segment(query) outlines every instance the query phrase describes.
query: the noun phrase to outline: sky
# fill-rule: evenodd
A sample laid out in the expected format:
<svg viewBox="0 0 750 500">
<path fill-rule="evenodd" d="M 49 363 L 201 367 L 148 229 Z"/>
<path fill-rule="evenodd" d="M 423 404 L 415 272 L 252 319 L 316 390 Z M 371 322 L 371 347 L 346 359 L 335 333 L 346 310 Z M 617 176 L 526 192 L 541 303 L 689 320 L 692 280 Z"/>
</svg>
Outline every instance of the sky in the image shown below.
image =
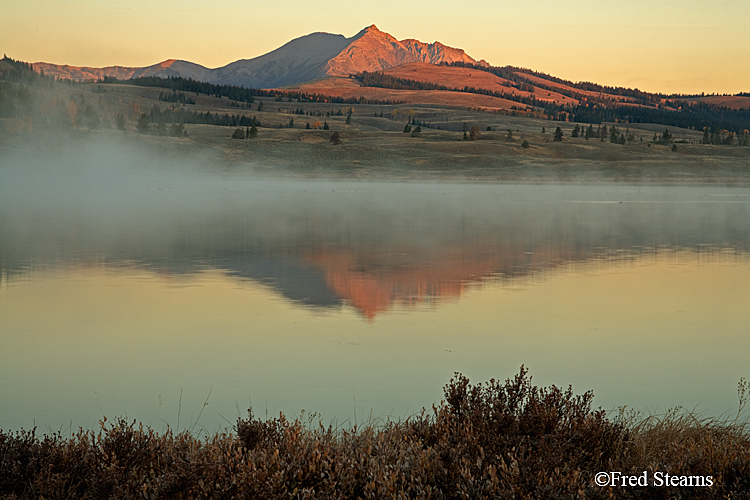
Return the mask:
<svg viewBox="0 0 750 500">
<path fill-rule="evenodd" d="M 245 0 L 65 0 L 1 0 L 4 20 L 0 21 L 0 50 L 14 59 L 80 66 L 147 66 L 169 59 L 183 59 L 212 68 L 265 54 L 294 38 L 319 31 L 352 36 L 371 23 L 400 40 L 410 38 L 461 48 L 476 60 L 483 59 L 495 66 L 516 65 L 574 81 L 585 81 L 666 93 L 727 93 L 750 92 L 750 0 L 579 0 L 575 2 L 536 0 L 532 3 L 500 0 L 431 0 L 380 0 L 373 2 L 334 0 L 261 2 Z"/>
</svg>

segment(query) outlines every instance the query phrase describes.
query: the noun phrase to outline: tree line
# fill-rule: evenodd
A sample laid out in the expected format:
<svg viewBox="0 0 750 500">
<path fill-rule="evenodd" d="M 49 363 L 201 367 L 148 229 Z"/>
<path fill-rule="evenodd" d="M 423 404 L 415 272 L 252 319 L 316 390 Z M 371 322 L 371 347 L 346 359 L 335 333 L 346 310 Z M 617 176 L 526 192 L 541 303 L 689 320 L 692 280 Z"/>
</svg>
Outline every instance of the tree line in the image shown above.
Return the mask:
<svg viewBox="0 0 750 500">
<path fill-rule="evenodd" d="M 750 109 L 733 109 L 706 103 L 699 103 L 677 100 L 668 100 L 661 107 L 606 104 L 591 102 L 582 102 L 576 105 L 569 104 L 565 105 L 530 97 L 467 86 L 463 88 L 452 87 L 430 82 L 425 82 L 388 75 L 382 72 L 364 72 L 354 75 L 363 85 L 401 90 L 442 90 L 487 95 L 517 102 L 536 108 L 542 109 L 549 119 L 599 124 L 605 122 L 655 123 L 684 128 L 722 130 L 727 130 L 737 134 L 750 127 Z M 452 66 L 468 67 L 483 71 L 488 71 L 503 77 L 508 76 L 511 67 L 499 68 L 485 68 L 481 66 L 465 63 L 451 63 Z M 560 89 L 551 89 L 560 94 Z"/>
<path fill-rule="evenodd" d="M 540 106 L 543 101 L 539 102 L 534 96 L 530 97 L 522 96 L 512 93 L 498 91 L 470 86 L 461 87 L 450 87 L 446 85 L 397 77 L 380 72 L 365 72 L 355 74 L 355 79 L 359 80 L 364 86 L 384 88 L 399 90 L 435 90 L 459 92 L 491 96 L 519 102 L 531 106 Z"/>
<path fill-rule="evenodd" d="M 155 76 L 143 77 L 121 80 L 110 76 L 106 76 L 102 79 L 102 83 L 114 83 L 152 87 L 165 88 L 177 91 L 192 92 L 220 98 L 226 97 L 234 101 L 252 104 L 257 97 L 267 97 L 279 100 L 283 98 L 293 99 L 299 102 L 323 102 L 345 104 L 401 104 L 401 101 L 367 99 L 362 96 L 355 98 L 346 98 L 321 94 L 296 91 L 257 89 L 249 87 L 230 85 L 220 85 L 196 81 L 191 78 L 173 77 L 164 78 Z"/>
<path fill-rule="evenodd" d="M 146 116 L 149 123 L 153 123 L 159 125 L 161 123 L 205 124 L 231 127 L 262 126 L 260 121 L 255 116 L 251 117 L 244 115 L 235 115 L 215 113 L 208 111 L 202 112 L 181 108 L 168 108 L 161 110 L 158 105 L 153 105 L 149 113 L 143 113 L 140 117 Z"/>
<path fill-rule="evenodd" d="M 631 88 L 605 86 L 587 82 L 574 82 L 555 77 L 550 75 L 525 68 L 510 66 L 499 67 L 478 65 L 459 61 L 448 63 L 440 63 L 444 65 L 470 68 L 491 73 L 502 78 L 521 84 L 525 83 L 532 86 L 559 93 L 575 99 L 592 99 L 584 94 L 533 81 L 523 76 L 525 74 L 540 78 L 576 89 L 604 94 L 611 96 L 620 96 L 629 97 L 642 105 L 653 105 L 659 102 L 664 95 L 650 93 Z"/>
<path fill-rule="evenodd" d="M 571 115 L 574 122 L 587 123 L 618 122 L 663 124 L 670 126 L 700 130 L 706 129 L 719 130 L 725 129 L 739 134 L 744 130 L 750 128 L 750 109 L 734 109 L 701 103 L 679 103 L 681 110 L 664 109 L 632 106 L 618 106 L 608 107 L 597 105 L 584 104 L 573 107 L 559 107 L 557 111 L 565 111 Z"/>
<path fill-rule="evenodd" d="M 186 104 L 194 104 L 196 103 L 194 99 L 186 96 L 182 91 L 178 93 L 175 89 L 171 93 L 167 92 L 160 92 L 158 99 L 164 102 Z"/>
<path fill-rule="evenodd" d="M 115 83 L 149 87 L 153 87 L 166 88 L 174 91 L 193 92 L 199 95 L 205 95 L 217 97 L 227 97 L 232 100 L 240 102 L 253 103 L 258 91 L 256 89 L 233 85 L 219 85 L 193 80 L 192 78 L 172 77 L 165 78 L 153 76 L 140 77 L 123 80 L 110 76 L 104 76 L 101 83 L 110 84 Z"/>
</svg>

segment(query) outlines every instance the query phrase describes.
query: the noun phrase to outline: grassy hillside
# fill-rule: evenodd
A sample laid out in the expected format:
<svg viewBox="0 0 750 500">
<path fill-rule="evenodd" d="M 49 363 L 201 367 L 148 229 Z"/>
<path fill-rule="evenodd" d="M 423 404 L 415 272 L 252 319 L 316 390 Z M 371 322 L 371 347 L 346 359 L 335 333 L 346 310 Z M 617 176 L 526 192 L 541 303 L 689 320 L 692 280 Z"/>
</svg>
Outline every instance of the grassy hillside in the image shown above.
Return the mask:
<svg viewBox="0 0 750 500">
<path fill-rule="evenodd" d="M 199 149 L 213 152 L 230 165 L 278 175 L 340 175 L 360 177 L 442 177 L 506 180 L 647 181 L 748 183 L 750 148 L 742 145 L 742 136 L 725 130 L 707 135 L 701 130 L 648 123 L 601 122 L 592 124 L 553 120 L 542 109 L 520 106 L 514 101 L 476 93 L 441 90 L 406 90 L 362 87 L 352 78 L 319 81 L 301 89 L 256 91 L 231 87 L 191 87 L 191 81 L 155 80 L 146 82 L 80 83 L 57 81 L 33 73 L 22 63 L 5 59 L 0 74 L 0 148 L 61 145 L 69 139 L 107 135 L 190 154 Z M 410 65 L 389 71 L 392 76 L 417 73 L 425 82 L 450 73 L 455 84 L 475 68 Z M 475 76 L 485 83 L 504 84 L 502 79 L 489 74 Z M 335 132 L 339 140 L 330 141 Z"/>
</svg>

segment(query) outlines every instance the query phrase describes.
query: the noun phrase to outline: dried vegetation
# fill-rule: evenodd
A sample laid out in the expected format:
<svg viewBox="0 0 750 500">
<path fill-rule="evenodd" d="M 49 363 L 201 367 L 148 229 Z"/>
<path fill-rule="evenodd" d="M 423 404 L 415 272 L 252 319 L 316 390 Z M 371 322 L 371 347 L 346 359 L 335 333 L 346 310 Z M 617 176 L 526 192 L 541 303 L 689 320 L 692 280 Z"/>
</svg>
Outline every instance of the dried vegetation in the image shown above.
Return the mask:
<svg viewBox="0 0 750 500">
<path fill-rule="evenodd" d="M 69 439 L 56 434 L 39 437 L 32 431 L 0 432 L 0 498 L 88 499 L 213 498 L 303 499 L 392 498 L 478 499 L 483 498 L 547 499 L 564 498 L 750 498 L 750 442 L 745 422 L 739 419 L 702 419 L 681 410 L 643 419 L 624 411 L 614 418 L 591 408 L 592 392 L 574 396 L 571 389 L 533 387 L 525 367 L 512 379 L 473 385 L 459 373 L 445 388 L 445 402 L 406 421 L 340 429 L 281 417 L 264 421 L 252 415 L 238 421 L 235 434 L 222 434 L 199 440 L 188 432 L 160 434 L 127 421 L 102 422 L 99 432 L 81 430 Z M 598 487 L 593 478 L 600 470 L 639 474 L 664 471 L 674 475 L 713 475 L 713 487 Z M 739 390 L 741 412 L 748 397 L 747 386 L 742 379 Z"/>
</svg>

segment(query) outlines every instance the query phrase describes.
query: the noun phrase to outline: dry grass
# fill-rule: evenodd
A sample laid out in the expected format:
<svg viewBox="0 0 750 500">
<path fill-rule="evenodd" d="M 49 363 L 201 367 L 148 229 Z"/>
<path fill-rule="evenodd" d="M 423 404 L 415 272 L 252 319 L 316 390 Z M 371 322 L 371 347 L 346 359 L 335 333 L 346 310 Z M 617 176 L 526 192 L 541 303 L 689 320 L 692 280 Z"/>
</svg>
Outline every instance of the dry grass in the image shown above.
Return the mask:
<svg viewBox="0 0 750 500">
<path fill-rule="evenodd" d="M 407 420 L 340 429 L 281 417 L 265 421 L 250 416 L 237 422 L 236 434 L 222 434 L 201 440 L 186 432 L 158 434 L 128 421 L 102 422 L 99 432 L 83 431 L 66 440 L 58 434 L 39 437 L 32 431 L 0 432 L 0 499 L 34 498 L 265 498 L 434 498 L 438 499 L 481 498 L 750 498 L 750 436 L 741 412 L 748 397 L 746 384 L 740 383 L 740 411 L 734 419 L 702 419 L 680 410 L 642 419 L 627 411 L 610 420 L 602 410 L 591 409 L 592 394 L 574 395 L 571 389 L 534 387 L 524 367 L 513 379 L 474 385 L 458 373 L 445 388 L 445 402 Z M 713 487 L 597 487 L 593 478 L 599 471 L 619 471 L 626 475 L 660 471 L 676 475 L 712 475 Z"/>
<path fill-rule="evenodd" d="M 401 91 L 385 89 L 363 89 L 349 77 L 315 81 L 323 94 L 337 93 L 356 98 L 365 90 L 375 99 L 414 100 L 414 104 L 377 105 L 329 103 L 263 98 L 263 110 L 259 111 L 259 100 L 245 108 L 232 107 L 229 99 L 186 92 L 197 103 L 185 107 L 191 111 L 256 117 L 262 124 L 255 140 L 231 140 L 235 127 L 186 123 L 188 137 L 180 138 L 135 133 L 138 117 L 156 106 L 162 111 L 174 105 L 157 100 L 164 89 L 112 84 L 93 84 L 76 87 L 60 84 L 31 87 L 34 105 L 27 110 L 34 117 L 0 118 L 0 150 L 27 148 L 60 149 L 79 139 L 105 137 L 129 142 L 135 147 L 154 147 L 188 157 L 197 154 L 216 158 L 216 162 L 266 175 L 319 177 L 459 179 L 528 182 L 609 182 L 750 185 L 750 148 L 737 146 L 712 146 L 700 144 L 702 131 L 670 128 L 677 142 L 677 151 L 648 141 L 665 130 L 662 124 L 617 124 L 635 134 L 635 142 L 623 146 L 571 136 L 574 124 L 532 118 L 506 108 L 519 104 L 490 96 L 444 91 Z M 401 133 L 407 120 L 412 118 L 428 124 L 417 138 Z M 79 120 L 90 105 L 100 116 L 99 129 Z M 462 127 L 480 129 L 479 141 L 462 141 Z M 306 130 L 304 125 L 326 122 L 331 131 Z M 432 71 L 472 72 L 466 68 L 451 68 L 426 65 Z M 559 125 L 564 133 L 563 142 L 552 142 L 553 129 Z M 328 142 L 332 133 L 339 132 L 343 144 L 335 146 Z M 115 130 L 116 115 L 124 117 L 124 131 Z M 346 124 L 346 112 L 352 108 L 351 123 Z M 285 128 L 293 117 L 295 128 Z M 77 110 L 75 121 L 68 108 Z M 409 71 L 409 65 L 393 71 Z M 508 130 L 512 130 L 512 140 L 507 139 Z M 478 107 L 491 112 L 477 112 Z M 529 148 L 520 147 L 525 140 Z M 301 108 L 305 114 L 294 114 Z"/>
<path fill-rule="evenodd" d="M 570 92 L 591 98 L 601 97 L 601 93 L 581 89 L 529 74 L 525 73 L 517 73 L 519 74 L 533 83 L 535 83 L 558 89 L 561 91 Z M 626 104 L 633 99 L 625 96 L 609 95 L 605 96 Z M 539 95 L 544 96 L 548 91 L 546 89 L 539 89 Z M 567 100 L 562 102 L 568 104 L 572 101 L 576 103 L 579 101 L 567 98 Z M 562 94 L 552 93 L 553 96 Z M 555 98 L 555 101 L 558 102 L 559 98 Z"/>
<path fill-rule="evenodd" d="M 746 109 L 750 108 L 750 96 L 720 96 L 710 96 L 688 99 L 686 100 L 726 107 L 732 109 Z"/>
<path fill-rule="evenodd" d="M 387 69 L 383 73 L 400 78 L 443 85 L 452 88 L 472 87 L 506 93 L 529 98 L 535 94 L 503 85 L 509 81 L 489 72 L 468 68 L 436 65 L 427 63 L 411 63 Z M 577 100 L 566 97 L 556 92 L 539 89 L 540 100 L 555 102 L 562 104 L 578 104 Z"/>
<path fill-rule="evenodd" d="M 300 91 L 312 94 L 322 94 L 346 99 L 363 97 L 370 100 L 389 101 L 400 103 L 417 104 L 422 104 L 462 108 L 481 108 L 491 110 L 508 109 L 519 106 L 518 102 L 487 95 L 438 90 L 400 90 L 374 87 L 344 86 L 334 87 L 313 83 L 311 84 L 304 84 L 297 87 Z"/>
</svg>

